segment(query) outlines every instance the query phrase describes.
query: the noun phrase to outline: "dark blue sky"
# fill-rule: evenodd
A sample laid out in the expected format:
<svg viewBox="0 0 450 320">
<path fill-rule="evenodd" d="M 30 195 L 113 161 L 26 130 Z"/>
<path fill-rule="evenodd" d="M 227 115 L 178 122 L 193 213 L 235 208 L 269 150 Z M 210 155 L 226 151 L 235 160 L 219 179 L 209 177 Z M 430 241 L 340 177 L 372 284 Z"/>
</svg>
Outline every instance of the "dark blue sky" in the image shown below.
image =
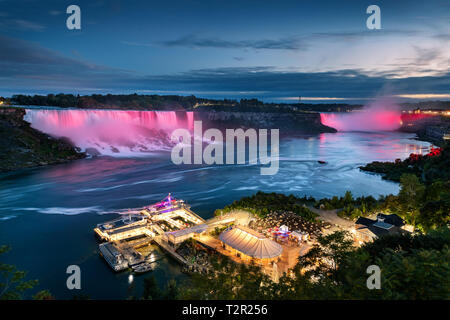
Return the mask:
<svg viewBox="0 0 450 320">
<path fill-rule="evenodd" d="M 381 95 L 393 95 L 400 99 L 450 99 L 450 1 L 433 0 L 425 1 L 237 1 L 193 0 L 171 1 L 72 1 L 0 0 L 0 95 L 9 96 L 15 93 L 129 93 L 194 94 L 198 96 L 221 98 L 254 97 L 267 100 L 288 101 L 302 95 L 304 102 L 364 102 Z M 66 25 L 66 7 L 75 3 L 81 7 L 81 30 L 67 30 Z M 376 3 L 381 9 L 381 30 L 367 30 L 366 25 L 366 7 Z"/>
</svg>

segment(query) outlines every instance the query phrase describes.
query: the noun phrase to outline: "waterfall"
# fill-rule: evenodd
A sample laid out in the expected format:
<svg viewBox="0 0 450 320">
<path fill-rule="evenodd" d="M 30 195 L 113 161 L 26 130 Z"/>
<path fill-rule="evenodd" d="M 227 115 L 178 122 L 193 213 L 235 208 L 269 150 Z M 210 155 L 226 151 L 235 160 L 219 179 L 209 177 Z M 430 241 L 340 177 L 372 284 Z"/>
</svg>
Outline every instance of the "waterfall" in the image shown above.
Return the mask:
<svg viewBox="0 0 450 320">
<path fill-rule="evenodd" d="M 67 137 L 78 147 L 89 153 L 116 156 L 142 156 L 154 151 L 169 150 L 173 144 L 170 140 L 170 133 L 177 128 L 193 129 L 193 112 L 175 111 L 133 111 L 111 110 L 85 110 L 75 109 L 61 110 L 27 109 L 24 119 L 31 123 L 31 127 L 55 137 Z"/>
</svg>

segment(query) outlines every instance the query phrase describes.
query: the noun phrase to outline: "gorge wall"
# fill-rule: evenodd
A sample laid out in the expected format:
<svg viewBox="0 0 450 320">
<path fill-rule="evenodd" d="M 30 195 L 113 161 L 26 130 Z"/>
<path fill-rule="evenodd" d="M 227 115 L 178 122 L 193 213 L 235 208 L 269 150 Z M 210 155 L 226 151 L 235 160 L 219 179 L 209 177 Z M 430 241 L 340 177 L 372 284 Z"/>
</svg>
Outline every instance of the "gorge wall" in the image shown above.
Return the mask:
<svg viewBox="0 0 450 320">
<path fill-rule="evenodd" d="M 171 133 L 178 128 L 193 129 L 194 121 L 202 121 L 203 130 L 210 128 L 226 129 L 249 128 L 280 129 L 280 135 L 297 134 L 316 134 L 324 132 L 335 132 L 335 130 L 321 124 L 319 113 L 283 113 L 200 111 L 156 111 L 77 109 L 61 109 L 57 110 L 39 109 L 28 109 L 25 117 L 26 121 L 30 122 L 32 127 L 54 137 L 67 137 L 78 147 L 92 155 L 129 156 L 144 156 L 149 153 L 157 151 L 169 151 L 175 143 L 170 140 Z"/>
<path fill-rule="evenodd" d="M 81 153 L 66 139 L 59 139 L 50 136 L 30 127 L 29 123 L 23 120 L 25 114 L 25 110 L 20 108 L 14 108 L 0 107 L 0 172 L 5 172 L 20 169 L 64 162 L 85 157 L 85 153 Z"/>
</svg>

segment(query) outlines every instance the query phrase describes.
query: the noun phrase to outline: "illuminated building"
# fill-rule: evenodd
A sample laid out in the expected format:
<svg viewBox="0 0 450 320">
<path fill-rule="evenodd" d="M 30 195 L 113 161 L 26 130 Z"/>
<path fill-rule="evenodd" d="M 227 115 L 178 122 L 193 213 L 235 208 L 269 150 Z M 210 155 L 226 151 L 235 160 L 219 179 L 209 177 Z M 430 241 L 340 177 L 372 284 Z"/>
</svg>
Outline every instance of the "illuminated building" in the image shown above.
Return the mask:
<svg viewBox="0 0 450 320">
<path fill-rule="evenodd" d="M 263 264 L 267 264 L 271 262 L 276 261 L 280 258 L 283 250 L 281 245 L 269 239 L 257 232 L 249 228 L 241 226 L 236 226 L 226 230 L 220 234 L 219 238 L 222 243 L 223 248 L 245 261 L 249 262 L 253 259 L 256 263 Z"/>
</svg>

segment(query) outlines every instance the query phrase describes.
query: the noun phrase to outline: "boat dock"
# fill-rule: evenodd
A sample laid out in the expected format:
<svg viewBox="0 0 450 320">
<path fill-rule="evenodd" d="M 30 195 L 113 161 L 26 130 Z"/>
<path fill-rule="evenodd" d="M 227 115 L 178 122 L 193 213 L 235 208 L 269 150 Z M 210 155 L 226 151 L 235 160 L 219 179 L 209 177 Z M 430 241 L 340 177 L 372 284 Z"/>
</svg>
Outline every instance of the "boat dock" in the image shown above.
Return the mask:
<svg viewBox="0 0 450 320">
<path fill-rule="evenodd" d="M 159 247 L 163 249 L 167 252 L 176 260 L 180 263 L 186 265 L 190 265 L 190 263 L 184 258 L 176 252 L 174 248 L 170 246 L 167 242 L 163 240 L 161 236 L 157 236 L 153 238 L 153 241 L 158 244 Z"/>
<path fill-rule="evenodd" d="M 175 199 L 170 195 L 158 203 L 144 208 L 137 213 L 130 214 L 114 220 L 98 224 L 94 231 L 101 241 L 107 242 L 99 244 L 99 251 L 114 271 L 120 271 L 131 267 L 135 272 L 140 273 L 146 272 L 151 270 L 151 264 L 157 260 L 150 261 L 141 253 L 139 249 L 143 248 L 153 242 L 156 244 L 180 263 L 189 266 L 189 262 L 176 252 L 175 246 L 178 242 L 172 241 L 173 246 L 168 242 L 174 238 L 174 233 L 182 231 L 175 239 L 179 240 L 196 232 L 204 232 L 205 220 L 193 212 L 187 204 L 182 200 Z"/>
</svg>

